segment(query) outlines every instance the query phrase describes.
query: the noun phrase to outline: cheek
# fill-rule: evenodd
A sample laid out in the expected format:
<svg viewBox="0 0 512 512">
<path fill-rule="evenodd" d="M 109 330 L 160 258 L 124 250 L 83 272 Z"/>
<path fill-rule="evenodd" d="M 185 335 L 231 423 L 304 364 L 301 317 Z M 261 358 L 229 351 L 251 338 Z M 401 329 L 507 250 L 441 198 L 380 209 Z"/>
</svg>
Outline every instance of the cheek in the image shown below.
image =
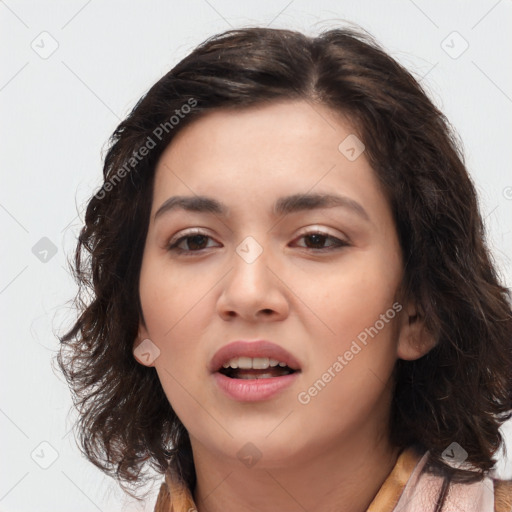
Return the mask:
<svg viewBox="0 0 512 512">
<path fill-rule="evenodd" d="M 393 370 L 397 357 L 398 315 L 401 305 L 396 302 L 396 293 L 401 274 L 398 260 L 393 261 L 393 265 L 387 265 L 382 259 L 371 254 L 364 254 L 344 262 L 334 274 L 322 280 L 323 288 L 321 295 L 317 295 L 317 301 L 311 308 L 318 312 L 329 328 L 329 335 L 321 337 L 322 351 L 316 351 L 307 386 L 319 379 L 328 380 L 330 375 L 324 375 L 329 369 L 336 375 L 327 393 L 323 393 L 318 405 L 331 403 L 331 407 L 352 407 L 356 409 L 367 401 L 371 402 L 380 395 Z M 314 290 L 318 288 L 317 284 L 310 283 L 310 300 L 315 297 Z"/>
<path fill-rule="evenodd" d="M 320 279 L 306 283 L 307 297 L 303 302 L 307 305 L 311 304 L 311 309 L 315 309 L 333 333 L 336 340 L 353 338 L 380 319 L 380 315 L 385 314 L 394 304 L 401 274 L 398 262 L 395 260 L 390 263 L 372 253 L 354 255 L 344 260 L 340 260 L 340 264 Z M 392 318 L 396 315 L 391 311 Z"/>
<path fill-rule="evenodd" d="M 200 385 L 204 385 L 206 361 L 200 343 L 202 329 L 198 321 L 198 317 L 205 314 L 205 304 L 196 301 L 195 306 L 191 305 L 181 297 L 168 298 L 164 296 L 153 304 L 153 308 L 147 310 L 147 327 L 152 340 L 158 347 L 160 351 L 159 357 L 155 360 L 154 365 L 163 389 L 173 409 L 183 423 L 190 424 L 190 418 L 199 418 L 203 411 L 201 407 L 202 399 L 197 402 L 190 397 L 202 397 Z"/>
<path fill-rule="evenodd" d="M 349 410 L 352 418 L 360 418 L 372 413 L 372 409 L 386 390 L 397 359 L 398 311 L 401 306 L 394 301 L 395 283 L 390 283 L 387 276 L 378 281 L 375 274 L 368 272 L 361 274 L 350 273 L 329 286 L 317 303 L 332 333 L 318 340 L 319 345 L 312 353 L 310 370 L 305 376 L 303 391 L 313 393 L 312 408 L 320 412 L 327 410 L 334 415 L 346 416 Z"/>
<path fill-rule="evenodd" d="M 203 307 L 202 302 L 208 299 L 207 294 L 213 285 L 206 279 L 199 279 L 187 272 L 182 272 L 170 269 L 169 265 L 163 264 L 155 258 L 150 257 L 142 264 L 139 290 L 141 303 L 145 321 L 151 335 L 157 340 L 164 340 L 173 335 L 177 327 L 190 317 L 196 315 Z"/>
<path fill-rule="evenodd" d="M 148 336 L 160 351 L 159 357 L 154 361 L 154 365 L 168 399 L 173 406 L 180 403 L 183 393 L 182 385 L 188 389 L 191 370 L 199 366 L 196 361 L 200 360 L 194 340 L 198 339 L 197 332 L 197 325 L 194 321 L 194 316 L 204 308 L 204 304 L 200 300 L 202 295 L 200 287 L 186 286 L 183 277 L 177 272 L 170 273 L 157 262 L 153 265 L 149 258 L 142 264 L 139 290 L 141 303 Z"/>
</svg>

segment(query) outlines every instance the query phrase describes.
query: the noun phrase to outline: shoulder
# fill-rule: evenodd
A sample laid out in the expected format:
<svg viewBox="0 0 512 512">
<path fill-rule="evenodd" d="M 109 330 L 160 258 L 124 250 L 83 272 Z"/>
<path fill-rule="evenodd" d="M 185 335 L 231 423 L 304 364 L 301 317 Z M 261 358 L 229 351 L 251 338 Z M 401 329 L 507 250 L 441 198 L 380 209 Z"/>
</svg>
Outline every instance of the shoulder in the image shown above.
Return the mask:
<svg viewBox="0 0 512 512">
<path fill-rule="evenodd" d="M 468 484 L 461 483 L 449 485 L 446 494 L 446 507 L 441 510 L 448 512 L 452 510 L 458 510 L 462 506 L 464 510 L 479 512 L 512 512 L 512 480 L 503 480 L 487 477 L 482 480 L 474 483 Z"/>
<path fill-rule="evenodd" d="M 493 479 L 494 499 L 494 512 L 512 512 L 512 480 L 505 480 Z"/>
<path fill-rule="evenodd" d="M 171 471 L 165 472 L 165 479 L 161 486 L 154 508 L 154 512 L 189 512 L 196 509 L 192 493 L 183 480 Z"/>
<path fill-rule="evenodd" d="M 393 511 L 408 512 L 432 512 L 436 511 L 449 512 L 512 512 L 512 480 L 503 480 L 488 476 L 480 480 L 469 483 L 457 483 L 444 476 L 428 470 L 429 453 L 427 451 L 420 459 L 411 474 L 397 504 Z"/>
<path fill-rule="evenodd" d="M 155 505 L 154 512 L 170 512 L 170 494 L 166 483 L 165 482 L 161 484 L 160 489 Z"/>
</svg>

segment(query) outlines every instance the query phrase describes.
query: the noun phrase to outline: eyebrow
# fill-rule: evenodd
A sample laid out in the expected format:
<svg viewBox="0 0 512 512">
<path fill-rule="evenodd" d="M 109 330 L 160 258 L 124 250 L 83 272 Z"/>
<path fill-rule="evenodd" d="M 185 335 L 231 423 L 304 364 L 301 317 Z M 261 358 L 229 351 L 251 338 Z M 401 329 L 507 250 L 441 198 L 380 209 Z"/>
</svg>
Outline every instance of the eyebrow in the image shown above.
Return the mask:
<svg viewBox="0 0 512 512">
<path fill-rule="evenodd" d="M 334 207 L 343 207 L 352 211 L 357 214 L 362 218 L 370 222 L 370 218 L 366 211 L 358 202 L 345 196 L 333 194 L 308 193 L 304 194 L 296 194 L 283 197 L 277 199 L 273 208 L 273 212 L 275 216 L 279 216 L 295 212 Z M 156 212 L 154 216 L 154 221 L 165 213 L 178 209 L 180 209 L 191 212 L 199 212 L 216 214 L 220 216 L 227 216 L 229 212 L 229 208 L 224 204 L 209 196 L 172 196 L 163 203 Z"/>
</svg>

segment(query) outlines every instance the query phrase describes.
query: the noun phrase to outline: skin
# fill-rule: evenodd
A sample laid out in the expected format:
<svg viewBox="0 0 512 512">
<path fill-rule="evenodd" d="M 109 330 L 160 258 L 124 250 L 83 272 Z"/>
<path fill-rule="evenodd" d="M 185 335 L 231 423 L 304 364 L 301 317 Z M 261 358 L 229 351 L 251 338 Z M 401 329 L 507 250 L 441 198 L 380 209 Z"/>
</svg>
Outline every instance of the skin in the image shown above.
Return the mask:
<svg viewBox="0 0 512 512">
<path fill-rule="evenodd" d="M 197 477 L 194 495 L 199 512 L 258 511 L 365 511 L 395 463 L 399 452 L 388 442 L 392 374 L 397 358 L 412 360 L 421 357 L 434 346 L 413 303 L 403 303 L 399 293 L 404 264 L 390 207 L 364 154 L 351 162 L 337 148 L 354 130 L 345 118 L 324 106 L 303 101 L 288 101 L 236 111 L 213 111 L 180 131 L 161 157 L 156 170 L 152 210 L 142 264 L 139 290 L 144 316 L 134 348 L 144 339 L 150 339 L 161 353 L 152 363 L 138 362 L 155 367 L 169 402 L 190 434 Z M 227 398 L 216 386 L 207 366 L 218 348 L 236 340 L 266 339 L 281 345 L 301 362 L 301 372 L 293 385 L 267 401 L 243 403 Z M 334 192 L 357 201 L 368 214 L 369 222 L 347 208 L 340 207 L 290 213 L 277 219 L 271 211 L 277 197 L 304 192 Z M 308 404 L 301 404 L 296 397 L 319 379 L 365 328 L 372 326 L 398 300 L 403 310 L 386 324 Z M 154 213 L 172 195 L 207 195 L 227 204 L 229 216 L 175 210 L 154 219 Z M 209 237 L 197 248 L 193 239 L 183 240 L 179 246 L 193 255 L 180 255 L 167 249 L 168 241 L 190 228 L 199 228 Z M 261 255 L 250 265 L 236 253 L 236 247 L 249 235 L 264 249 Z M 259 450 L 261 458 L 250 468 L 236 455 L 249 442 Z M 331 239 L 316 240 L 300 236 L 317 228 L 350 245 L 337 248 Z M 331 251 L 318 252 L 317 247 L 331 247 Z"/>
</svg>

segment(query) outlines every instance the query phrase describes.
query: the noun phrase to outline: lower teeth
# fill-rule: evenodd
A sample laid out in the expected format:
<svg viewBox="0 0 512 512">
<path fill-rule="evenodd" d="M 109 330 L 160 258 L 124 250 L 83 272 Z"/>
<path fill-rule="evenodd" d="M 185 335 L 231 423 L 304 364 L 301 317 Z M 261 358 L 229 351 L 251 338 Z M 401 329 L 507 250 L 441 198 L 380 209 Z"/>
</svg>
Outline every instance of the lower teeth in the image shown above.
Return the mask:
<svg viewBox="0 0 512 512">
<path fill-rule="evenodd" d="M 262 374 L 254 375 L 242 374 L 234 378 L 249 380 L 250 379 L 256 379 L 271 378 L 276 376 L 270 373 L 264 373 Z"/>
<path fill-rule="evenodd" d="M 265 379 L 279 377 L 287 375 L 293 373 L 291 369 L 287 367 L 281 367 L 277 368 L 275 367 L 270 371 L 266 370 L 244 369 L 231 369 L 231 368 L 224 370 L 220 372 L 230 378 L 246 380 L 257 379 Z"/>
</svg>

